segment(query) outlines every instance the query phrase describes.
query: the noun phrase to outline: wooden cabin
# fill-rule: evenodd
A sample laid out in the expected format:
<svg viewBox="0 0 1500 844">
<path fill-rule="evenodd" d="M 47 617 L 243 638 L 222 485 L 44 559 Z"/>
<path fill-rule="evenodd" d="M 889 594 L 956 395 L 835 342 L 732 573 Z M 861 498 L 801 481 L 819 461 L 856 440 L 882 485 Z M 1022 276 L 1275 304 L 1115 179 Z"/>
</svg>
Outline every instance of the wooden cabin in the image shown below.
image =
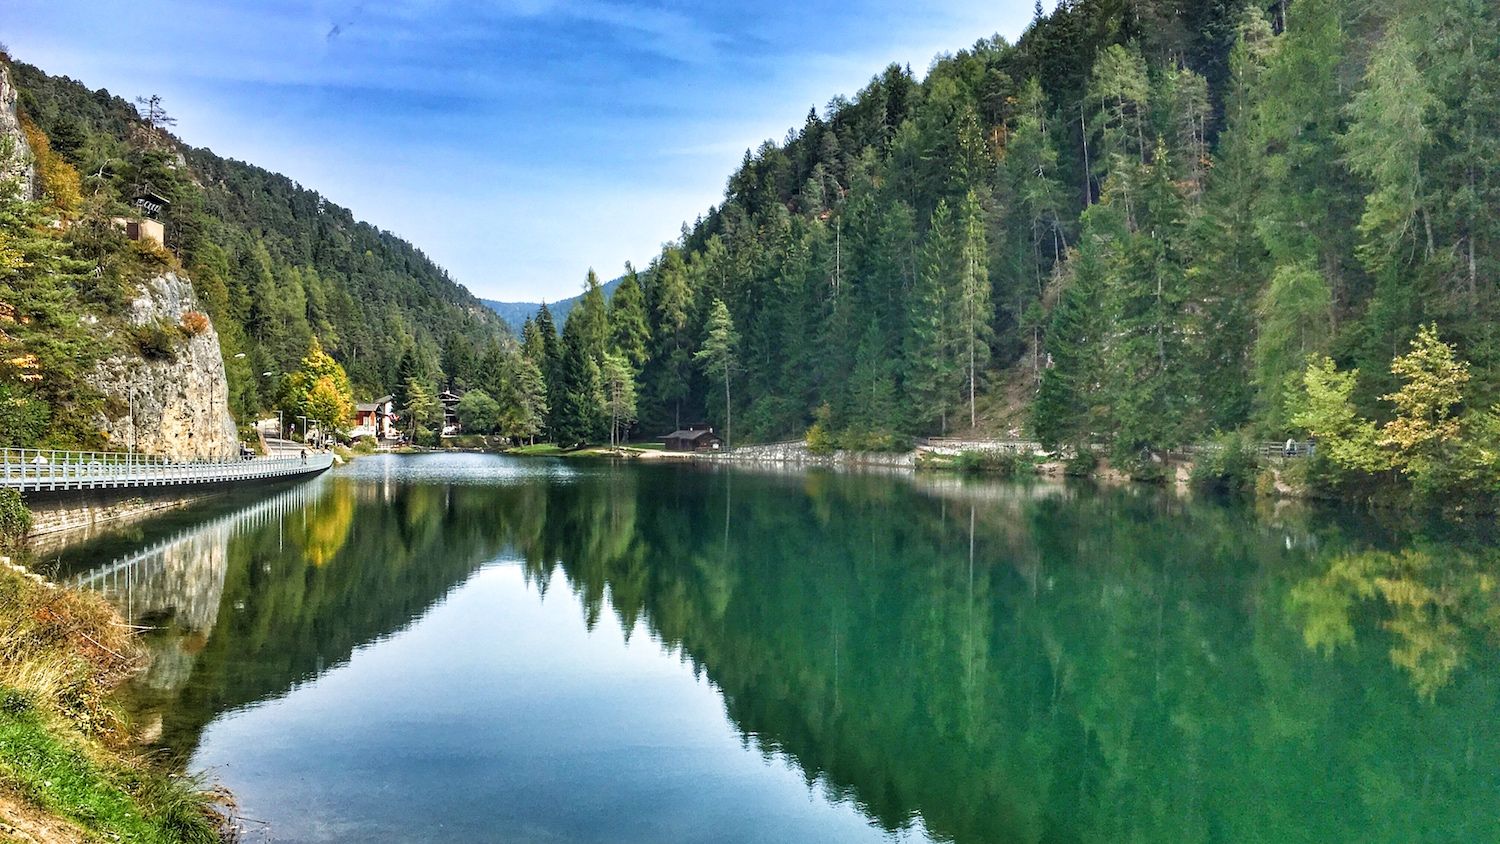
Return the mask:
<svg viewBox="0 0 1500 844">
<path fill-rule="evenodd" d="M 673 452 L 713 452 L 723 449 L 723 441 L 714 432 L 712 428 L 706 425 L 695 425 L 672 432 L 662 438 L 665 445 L 665 450 Z"/>
<path fill-rule="evenodd" d="M 394 410 L 394 401 L 392 396 L 387 395 L 369 403 L 357 403 L 356 408 L 355 427 L 349 433 L 350 438 L 370 437 L 380 440 L 393 439 L 398 436 L 395 426 L 396 416 Z"/>
</svg>

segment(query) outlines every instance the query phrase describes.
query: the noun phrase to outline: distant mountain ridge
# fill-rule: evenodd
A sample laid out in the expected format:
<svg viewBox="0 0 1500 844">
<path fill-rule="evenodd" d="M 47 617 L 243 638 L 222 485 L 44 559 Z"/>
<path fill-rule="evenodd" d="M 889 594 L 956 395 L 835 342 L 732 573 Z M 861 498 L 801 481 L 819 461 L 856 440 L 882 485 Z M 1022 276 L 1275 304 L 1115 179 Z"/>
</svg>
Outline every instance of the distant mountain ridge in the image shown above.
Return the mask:
<svg viewBox="0 0 1500 844">
<path fill-rule="evenodd" d="M 493 311 L 515 332 L 519 333 L 526 320 L 535 316 L 542 306 L 542 302 L 505 302 L 487 299 L 480 299 L 481 303 Z M 555 323 L 560 329 L 570 311 L 583 298 L 581 293 L 572 297 L 547 304 Z M 607 300 L 623 280 L 622 276 L 600 285 Z"/>
</svg>

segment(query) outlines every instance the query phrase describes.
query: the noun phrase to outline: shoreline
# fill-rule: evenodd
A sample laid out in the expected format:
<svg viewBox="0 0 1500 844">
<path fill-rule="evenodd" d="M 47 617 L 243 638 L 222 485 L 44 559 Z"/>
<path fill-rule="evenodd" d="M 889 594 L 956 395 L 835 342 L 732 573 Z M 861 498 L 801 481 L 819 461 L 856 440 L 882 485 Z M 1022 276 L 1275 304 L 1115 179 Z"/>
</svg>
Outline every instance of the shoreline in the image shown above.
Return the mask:
<svg viewBox="0 0 1500 844">
<path fill-rule="evenodd" d="M 208 844 L 235 840 L 232 800 L 227 792 L 167 769 L 138 751 L 139 733 L 120 711 L 119 692 L 145 666 L 135 631 L 102 597 L 54 583 L 14 562 L 10 556 L 0 556 L 0 685 L 0 837 L 21 842 L 69 844 L 105 840 L 166 844 Z"/>
</svg>

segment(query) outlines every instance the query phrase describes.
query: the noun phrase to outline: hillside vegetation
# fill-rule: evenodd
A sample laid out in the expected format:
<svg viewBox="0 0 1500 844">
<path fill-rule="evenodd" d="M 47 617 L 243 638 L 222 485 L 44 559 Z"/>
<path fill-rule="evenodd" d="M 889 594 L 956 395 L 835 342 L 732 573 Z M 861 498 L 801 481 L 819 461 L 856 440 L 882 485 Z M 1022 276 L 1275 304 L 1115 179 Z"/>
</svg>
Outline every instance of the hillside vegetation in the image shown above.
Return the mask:
<svg viewBox="0 0 1500 844">
<path fill-rule="evenodd" d="M 434 387 L 448 374 L 467 375 L 475 355 L 452 360 L 451 349 L 483 348 L 506 337 L 499 320 L 419 250 L 393 234 L 356 220 L 351 212 L 281 175 L 185 144 L 169 132 L 174 122 L 159 99 L 149 98 L 138 105 L 15 60 L 6 63 L 20 95 L 18 110 L 29 150 L 10 143 L 7 161 L 32 153 L 40 179 L 40 197 L 23 197 L 14 178 L 0 192 L 0 246 L 7 260 L 0 267 L 0 306 L 17 309 L 2 340 L 18 347 L 0 370 L 0 392 L 17 424 L 0 426 L 6 444 L 100 445 L 91 424 L 99 400 L 79 387 L 78 374 L 102 353 L 92 322 L 118 312 L 142 279 L 171 268 L 185 270 L 220 335 L 229 381 L 231 409 L 242 421 L 284 402 L 288 379 L 315 341 L 346 369 L 356 391 L 372 395 L 387 391 L 398 381 L 398 364 L 408 355 Z M 144 189 L 167 198 L 165 251 L 127 241 L 109 219 L 131 214 L 130 200 Z M 137 337 L 144 355 L 170 350 L 172 326 L 162 336 Z"/>
<path fill-rule="evenodd" d="M 1254 437 L 1361 438 L 1335 472 L 1410 475 L 1435 462 L 1492 486 L 1491 406 L 1500 396 L 1496 276 L 1500 256 L 1500 139 L 1500 9 L 1483 0 L 1217 0 L 1065 0 L 1011 44 L 997 36 L 935 61 L 924 78 L 892 65 L 851 98 L 837 97 L 778 142 L 761 144 L 730 177 L 724 197 L 642 272 L 639 308 L 583 301 L 571 314 L 548 370 L 554 434 L 604 438 L 611 354 L 632 360 L 641 430 L 653 435 L 689 418 L 733 422 L 740 438 L 777 439 L 810 429 L 848 446 L 889 447 L 912 435 L 1023 429 L 1052 444 L 1104 447 L 1130 457 L 1241 430 Z M 697 355 L 711 340 L 717 303 L 728 309 L 730 376 Z M 1431 369 L 1448 355 L 1462 378 Z M 1000 408 L 1021 409 L 1002 424 Z"/>
<path fill-rule="evenodd" d="M 175 144 L 147 109 L 144 123 L 122 101 L 17 65 L 26 111 L 81 180 L 80 219 L 144 180 L 175 197 L 168 240 L 226 329 L 226 353 L 249 349 L 249 360 L 233 364 L 237 410 L 265 403 L 250 373 L 294 366 L 314 335 L 366 390 L 391 386 L 418 435 L 437 427 L 439 386 L 470 389 L 465 428 L 566 444 L 646 436 L 707 418 L 739 441 L 813 435 L 826 446 L 898 449 L 916 435 L 1030 433 L 1047 443 L 1135 458 L 1233 433 L 1237 442 L 1294 437 L 1324 442 L 1316 475 L 1335 485 L 1393 478 L 1429 492 L 1500 485 L 1500 344 L 1495 276 L 1500 257 L 1500 79 L 1500 10 L 1486 0 L 1064 0 L 1011 43 L 996 36 L 935 60 L 924 76 L 891 65 L 859 92 L 814 110 L 780 142 L 764 142 L 729 176 L 725 197 L 607 299 L 592 273 L 560 329 L 547 308 L 522 325 L 520 344 L 492 333 L 496 320 L 413 249 L 278 176 Z"/>
</svg>

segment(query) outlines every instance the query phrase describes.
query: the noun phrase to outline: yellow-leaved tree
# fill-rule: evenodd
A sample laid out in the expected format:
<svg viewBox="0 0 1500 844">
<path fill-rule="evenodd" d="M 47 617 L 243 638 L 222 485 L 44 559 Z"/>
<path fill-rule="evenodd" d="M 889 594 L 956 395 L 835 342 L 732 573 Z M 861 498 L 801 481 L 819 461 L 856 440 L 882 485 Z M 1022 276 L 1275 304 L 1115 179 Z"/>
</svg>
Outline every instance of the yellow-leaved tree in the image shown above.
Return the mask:
<svg viewBox="0 0 1500 844">
<path fill-rule="evenodd" d="M 1304 375 L 1302 392 L 1292 398 L 1292 422 L 1318 438 L 1319 448 L 1336 467 L 1368 474 L 1393 469 L 1410 482 L 1415 492 L 1431 497 L 1443 493 L 1461 493 L 1467 497 L 1493 495 L 1500 491 L 1500 408 L 1464 411 L 1464 390 L 1470 379 L 1469 365 L 1459 357 L 1454 347 L 1442 341 L 1434 325 L 1422 326 L 1408 353 L 1392 360 L 1391 372 L 1403 381 L 1401 388 L 1380 398 L 1394 404 L 1395 416 L 1381 426 L 1358 415 L 1351 400 L 1359 370 L 1339 371 L 1327 356 L 1310 363 Z"/>
<path fill-rule="evenodd" d="M 1303 377 L 1303 391 L 1290 398 L 1292 423 L 1310 433 L 1331 462 L 1344 469 L 1373 473 L 1389 468 L 1389 459 L 1379 447 L 1374 423 L 1359 416 L 1354 408 L 1352 397 L 1359 370 L 1339 371 L 1331 359 L 1325 356 L 1309 363 Z"/>
<path fill-rule="evenodd" d="M 286 377 L 282 403 L 291 413 L 303 415 L 324 425 L 332 431 L 344 432 L 353 418 L 355 409 L 350 381 L 342 366 L 324 351 L 319 340 L 315 336 L 310 343 L 308 353 L 301 361 L 299 369 Z"/>
<path fill-rule="evenodd" d="M 1395 405 L 1396 415 L 1382 427 L 1378 444 L 1389 453 L 1392 463 L 1420 489 L 1431 490 L 1442 483 L 1440 479 L 1458 467 L 1460 446 L 1465 434 L 1463 421 L 1457 413 L 1463 402 L 1463 389 L 1470 379 L 1469 365 L 1458 358 L 1454 348 L 1441 340 L 1434 325 L 1422 326 L 1411 344 L 1411 351 L 1392 362 L 1391 371 L 1403 381 L 1401 389 L 1381 397 Z"/>
</svg>

